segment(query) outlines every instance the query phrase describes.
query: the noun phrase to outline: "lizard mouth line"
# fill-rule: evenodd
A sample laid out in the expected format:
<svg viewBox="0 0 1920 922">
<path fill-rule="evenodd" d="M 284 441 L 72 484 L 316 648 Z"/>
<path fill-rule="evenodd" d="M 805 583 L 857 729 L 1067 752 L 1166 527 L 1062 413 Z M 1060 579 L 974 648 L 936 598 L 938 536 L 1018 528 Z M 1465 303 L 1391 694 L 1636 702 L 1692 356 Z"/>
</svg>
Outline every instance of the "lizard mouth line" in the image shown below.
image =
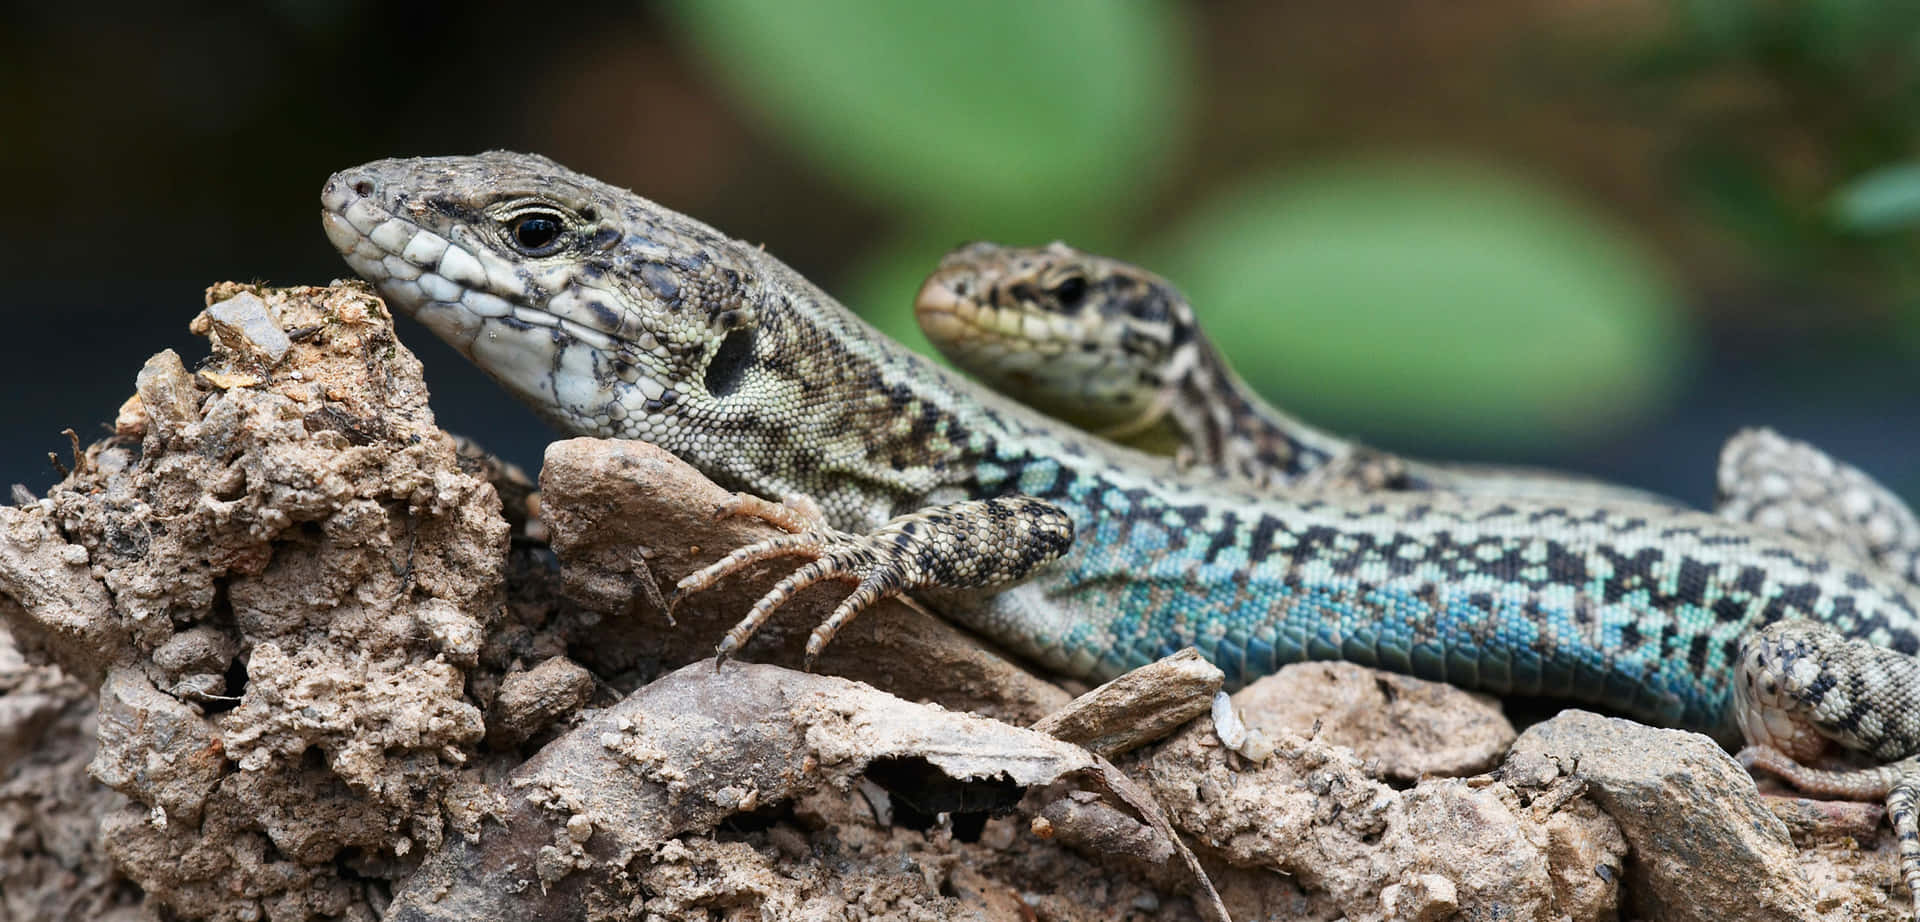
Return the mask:
<svg viewBox="0 0 1920 922">
<path fill-rule="evenodd" d="M 658 368 L 664 349 L 650 330 L 630 339 L 567 315 L 569 311 L 589 318 L 579 293 L 566 286 L 547 287 L 549 303 L 527 304 L 527 281 L 488 252 L 478 249 L 457 226 L 444 235 L 410 217 L 431 215 L 427 202 L 406 199 L 393 206 L 383 203 L 364 181 L 350 174 L 336 174 L 324 188 L 322 222 L 328 238 L 353 270 L 374 285 L 394 311 L 411 317 L 534 403 L 564 406 L 561 425 L 606 424 L 644 412 L 660 412 L 677 397 Z"/>
<path fill-rule="evenodd" d="M 328 237 L 352 268 L 375 285 L 393 306 L 420 320 L 425 312 L 438 308 L 460 310 L 482 325 L 489 321 L 544 327 L 611 355 L 633 351 L 634 343 L 538 307 L 515 303 L 483 289 L 491 279 L 479 259 L 462 246 L 386 209 L 354 188 L 354 184 L 336 175 L 323 191 L 323 226 Z"/>
<path fill-rule="evenodd" d="M 929 334 L 950 342 L 976 345 L 1003 344 L 1008 338 L 993 328 L 990 319 L 991 313 L 937 274 L 925 282 L 916 297 L 915 304 L 916 319 Z"/>
</svg>

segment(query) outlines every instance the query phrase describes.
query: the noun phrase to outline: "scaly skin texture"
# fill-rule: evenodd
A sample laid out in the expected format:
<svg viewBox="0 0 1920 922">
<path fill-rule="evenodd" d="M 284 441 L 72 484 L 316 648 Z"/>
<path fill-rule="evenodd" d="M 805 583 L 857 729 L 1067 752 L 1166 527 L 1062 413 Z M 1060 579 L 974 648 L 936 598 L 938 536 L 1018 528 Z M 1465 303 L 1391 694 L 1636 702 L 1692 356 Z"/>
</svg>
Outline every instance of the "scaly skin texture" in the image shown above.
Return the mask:
<svg viewBox="0 0 1920 922">
<path fill-rule="evenodd" d="M 1747 429 L 1727 440 L 1716 469 L 1718 494 L 1715 510 L 1721 516 L 1788 533 L 1832 551 L 1871 561 L 1920 585 L 1920 523 L 1903 500 L 1865 473 L 1804 442 L 1786 438 L 1766 429 Z"/>
<path fill-rule="evenodd" d="M 1030 396 L 1054 415 L 1125 437 L 1173 443 L 1184 465 L 1210 465 L 1243 480 L 1301 490 L 1445 490 L 1487 495 L 1556 495 L 1569 500 L 1635 499 L 1638 495 L 1542 472 L 1404 460 L 1329 436 L 1265 403 L 1237 377 L 1205 335 L 1185 298 L 1166 281 L 1140 268 L 1059 244 L 1027 249 L 978 242 L 951 252 L 922 288 L 915 310 L 930 340 L 958 365 L 999 390 Z M 1750 633 L 1743 647 L 1735 715 L 1751 746 L 1740 754 L 1748 766 L 1775 772 L 1807 792 L 1885 801 L 1897 837 L 1904 881 L 1920 903 L 1920 817 L 1916 816 L 1920 771 L 1911 755 L 1920 745 L 1920 659 L 1836 634 L 1826 625 L 1787 619 Z M 1718 515 L 1808 540 L 1833 557 L 1871 562 L 1916 583 L 1920 572 L 1920 525 L 1905 503 L 1869 476 L 1803 443 L 1757 428 L 1730 438 L 1718 465 Z M 1870 769 L 1836 772 L 1803 767 L 1837 743 L 1887 764 Z"/>
<path fill-rule="evenodd" d="M 1011 528 L 990 582 L 1010 588 L 932 590 L 923 597 L 942 613 L 1066 673 L 1101 679 L 1194 644 L 1238 682 L 1301 659 L 1340 658 L 1490 691 L 1553 695 L 1610 706 L 1649 721 L 1734 737 L 1735 666 L 1743 639 L 1760 625 L 1795 616 L 1910 654 L 1920 625 L 1911 588 L 1881 570 L 1829 558 L 1811 545 L 1709 516 L 1650 504 L 1387 493 L 1302 499 L 1269 496 L 1092 438 L 948 374 L 884 338 L 767 253 L 646 200 L 530 155 L 380 161 L 335 175 L 323 193 L 325 229 L 351 265 L 387 296 L 568 432 L 649 440 L 668 448 L 722 483 L 763 496 L 812 495 L 837 535 L 822 534 L 823 547 L 868 535 L 899 515 L 927 517 L 930 533 L 971 527 L 954 503 L 1020 495 L 1057 507 L 1072 522 L 1073 544 L 1055 561 L 1057 528 Z M 915 555 L 917 543 L 894 541 L 898 554 Z"/>
<path fill-rule="evenodd" d="M 1143 269 L 1056 243 L 1034 249 L 975 243 L 951 252 L 921 290 L 915 310 L 930 340 L 958 365 L 998 389 L 1030 396 L 1054 415 L 1126 437 L 1171 441 L 1185 465 L 1210 465 L 1242 480 L 1303 490 L 1445 490 L 1487 495 L 1557 495 L 1574 501 L 1636 498 L 1599 485 L 1540 472 L 1403 460 L 1328 435 L 1268 405 L 1238 378 L 1206 337 L 1187 301 L 1168 282 Z M 1825 625 L 1787 619 L 1750 633 L 1743 648 L 1735 714 L 1751 746 L 1740 754 L 1748 766 L 1775 772 L 1807 792 L 1885 801 L 1897 837 L 1904 881 L 1920 904 L 1920 767 L 1912 756 L 1920 743 L 1920 659 L 1839 635 Z M 1813 542 L 1832 558 L 1864 561 L 1920 583 L 1920 524 L 1905 503 L 1866 474 L 1809 446 L 1760 428 L 1729 438 L 1718 465 L 1718 515 Z M 1874 769 L 1834 772 L 1803 767 L 1837 743 L 1886 763 Z"/>
<path fill-rule="evenodd" d="M 1920 814 L 1915 811 L 1920 793 L 1920 761 L 1915 756 L 1920 727 L 1920 659 L 1850 638 L 1837 637 L 1824 626 L 1789 620 L 1756 629 L 1744 647 L 1736 713 L 1750 746 L 1738 754 L 1744 765 L 1773 772 L 1805 792 L 1865 800 L 1884 799 L 1897 844 L 1903 880 L 1920 918 Z M 1835 745 L 1864 753 L 1885 765 L 1845 771 L 1811 769 L 1803 766 Z"/>
<path fill-rule="evenodd" d="M 1015 247 L 979 242 L 953 250 L 923 285 L 915 311 L 929 339 L 959 366 L 996 389 L 1022 396 L 1060 417 L 1124 436 L 1151 433 L 1174 443 L 1183 464 L 1210 466 L 1262 486 L 1450 491 L 1498 497 L 1531 496 L 1593 501 L 1650 499 L 1644 492 L 1538 470 L 1403 459 L 1326 434 L 1266 403 L 1234 373 L 1203 331 L 1189 302 L 1170 283 L 1145 269 L 1055 242 L 1043 247 Z M 1774 530 L 1886 568 L 1913 581 L 1920 577 L 1920 524 L 1904 502 L 1867 475 L 1807 444 L 1751 428 L 1728 439 L 1717 469 L 1719 515 Z"/>
<path fill-rule="evenodd" d="M 1627 501 L 1679 505 L 1658 495 L 1558 472 L 1514 466 L 1425 461 L 1398 457 L 1317 428 L 1276 408 L 1247 386 L 1203 332 L 1189 302 L 1169 282 L 1139 267 L 1056 243 L 1041 247 L 1013 247 L 981 242 L 955 249 L 929 277 L 916 300 L 916 316 L 930 341 L 958 366 L 989 385 L 1063 419 L 1145 450 L 1174 451 L 1182 466 L 1207 466 L 1260 487 L 1439 490 L 1505 498 L 1528 497 L 1587 502 Z"/>
</svg>

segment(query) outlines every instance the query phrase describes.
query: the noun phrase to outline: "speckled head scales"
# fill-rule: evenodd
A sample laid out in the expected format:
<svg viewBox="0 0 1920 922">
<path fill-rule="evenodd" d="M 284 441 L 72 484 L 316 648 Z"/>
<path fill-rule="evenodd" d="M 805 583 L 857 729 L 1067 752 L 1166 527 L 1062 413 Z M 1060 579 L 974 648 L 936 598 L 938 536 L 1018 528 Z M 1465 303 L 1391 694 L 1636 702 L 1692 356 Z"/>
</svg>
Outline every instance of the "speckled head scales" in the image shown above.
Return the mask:
<svg viewBox="0 0 1920 922">
<path fill-rule="evenodd" d="M 374 281 L 392 306 L 428 326 L 524 399 L 570 428 L 666 441 L 664 427 L 688 402 L 713 397 L 702 390 L 734 388 L 746 369 L 747 350 L 725 348 L 732 340 L 713 334 L 752 327 L 758 314 L 754 280 L 699 254 L 734 249 L 736 242 L 703 225 L 539 157 L 490 152 L 479 156 L 383 160 L 340 172 L 323 189 L 323 222 L 330 238 L 357 272 Z"/>
</svg>

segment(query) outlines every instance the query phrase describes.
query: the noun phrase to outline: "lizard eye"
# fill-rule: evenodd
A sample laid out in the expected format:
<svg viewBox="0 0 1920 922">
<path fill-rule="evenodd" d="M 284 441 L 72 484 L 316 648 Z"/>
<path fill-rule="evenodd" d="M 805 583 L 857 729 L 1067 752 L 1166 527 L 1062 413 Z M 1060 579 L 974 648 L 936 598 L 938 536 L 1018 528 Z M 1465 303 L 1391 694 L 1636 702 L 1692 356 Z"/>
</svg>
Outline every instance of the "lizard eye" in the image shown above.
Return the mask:
<svg viewBox="0 0 1920 922">
<path fill-rule="evenodd" d="M 519 214 L 512 218 L 509 227 L 510 237 L 514 245 L 526 255 L 535 256 L 547 255 L 557 250 L 564 226 L 564 219 L 556 213 L 536 211 Z"/>
<path fill-rule="evenodd" d="M 1079 276 L 1071 276 L 1061 281 L 1051 289 L 1052 296 L 1061 307 L 1070 308 L 1077 306 L 1085 296 L 1087 289 L 1087 285 L 1085 279 Z"/>
</svg>

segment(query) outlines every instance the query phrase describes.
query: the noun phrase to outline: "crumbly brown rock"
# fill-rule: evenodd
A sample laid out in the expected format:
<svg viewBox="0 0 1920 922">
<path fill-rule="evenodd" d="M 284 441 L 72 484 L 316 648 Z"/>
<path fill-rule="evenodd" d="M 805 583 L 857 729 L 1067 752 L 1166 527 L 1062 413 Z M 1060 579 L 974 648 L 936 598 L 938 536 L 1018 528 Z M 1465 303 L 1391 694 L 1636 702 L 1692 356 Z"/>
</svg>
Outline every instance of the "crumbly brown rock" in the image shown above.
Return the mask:
<svg viewBox="0 0 1920 922">
<path fill-rule="evenodd" d="M 1507 774 L 1537 773 L 1546 764 L 1566 778 L 1579 778 L 1594 803 L 1616 820 L 1636 859 L 1625 866 L 1630 906 L 1640 917 L 1677 920 L 1906 919 L 1909 911 L 1889 904 L 1885 889 L 1899 886 L 1891 870 L 1891 847 L 1869 863 L 1858 850 L 1796 850 L 1785 825 L 1764 803 L 1751 778 L 1718 746 L 1700 734 L 1657 728 L 1572 709 L 1528 729 L 1508 756 Z M 1876 863 L 1888 877 L 1872 874 Z"/>
<path fill-rule="evenodd" d="M 0 589 L 20 604 L 8 625 L 75 675 L 98 678 L 100 707 L 92 776 L 130 801 L 107 817 L 101 837 L 123 873 L 154 903 L 181 917 L 216 919 L 373 917 L 360 876 L 400 872 L 451 836 L 478 831 L 472 764 L 484 715 L 464 688 L 482 639 L 501 612 L 506 527 L 491 485 L 457 469 L 452 441 L 434 425 L 416 360 L 397 342 L 383 304 L 359 286 L 275 290 L 223 284 L 208 291 L 209 310 L 192 327 L 213 337 L 214 355 L 195 373 L 168 351 L 147 362 L 115 436 L 87 448 L 70 476 L 41 501 L 1 511 L 10 538 L 0 556 Z"/>
<path fill-rule="evenodd" d="M 668 615 L 649 600 L 648 581 L 659 591 L 738 546 L 780 532 L 775 526 L 754 517 L 718 515 L 733 497 L 663 449 L 641 442 L 575 437 L 548 446 L 541 476 L 542 506 L 555 552 L 564 566 L 565 592 L 583 607 L 607 616 L 604 635 L 622 655 L 678 664 L 709 656 L 725 631 L 781 576 L 776 567 L 759 567 L 757 577 L 731 579 L 684 602 L 674 614 L 675 630 L 666 630 Z M 896 601 L 887 601 L 848 624 L 815 665 L 821 671 L 858 678 L 906 698 L 931 700 L 1028 724 L 1064 705 L 1071 697 L 941 619 Z M 754 660 L 800 666 L 806 636 L 851 588 L 831 580 L 798 594 L 755 638 L 743 655 Z"/>
<path fill-rule="evenodd" d="M 537 495 L 524 476 L 436 428 L 416 361 L 395 338 L 385 308 L 361 285 L 279 290 L 221 284 L 193 327 L 213 339 L 213 356 L 197 370 L 165 351 L 140 368 L 112 436 L 83 450 L 49 496 L 0 509 L 0 622 L 35 665 L 0 643 L 0 919 L 367 920 L 445 890 L 419 871 L 465 853 L 527 855 L 478 893 L 526 909 L 569 886 L 587 913 L 686 920 L 753 912 L 763 918 L 1192 919 L 1205 912 L 1178 843 L 1194 847 L 1234 917 L 1589 919 L 1639 911 L 1674 918 L 1735 918 L 1717 888 L 1698 885 L 1661 831 L 1735 816 L 1763 840 L 1751 904 L 1826 918 L 1902 918 L 1885 831 L 1866 849 L 1833 834 L 1817 808 L 1737 806 L 1753 786 L 1701 738 L 1669 734 L 1676 774 L 1643 765 L 1650 742 L 1567 733 L 1582 717 L 1540 726 L 1487 776 L 1418 779 L 1489 770 L 1512 733 L 1482 699 L 1352 667 L 1307 667 L 1239 696 L 1241 714 L 1275 743 L 1276 757 L 1260 764 L 1222 747 L 1206 717 L 1125 757 L 1132 778 L 1068 772 L 1078 784 L 1038 783 L 1017 761 L 1064 744 L 904 698 L 1027 724 L 1064 706 L 1069 694 L 937 619 L 890 602 L 849 625 L 818 666 L 892 692 L 759 666 L 734 666 L 784 702 L 791 755 L 753 762 L 754 748 L 673 748 L 641 722 L 602 731 L 598 721 L 671 696 L 659 677 L 704 656 L 772 576 L 749 573 L 688 601 L 671 624 L 649 593 L 773 528 L 755 519 L 713 517 L 729 495 L 668 454 L 641 444 L 572 439 L 552 447 Z M 592 799 L 536 779 L 568 751 L 601 753 L 576 764 L 626 766 L 668 815 L 701 817 L 665 836 L 571 809 Z M 913 759 L 938 763 L 973 733 L 1001 739 L 1019 788 L 1014 809 L 981 794 L 982 768 L 956 789 Z M 830 584 L 798 596 L 747 649 L 744 659 L 796 664 L 806 632 L 838 597 Z M 1184 715 L 1214 679 L 1195 670 L 1172 696 L 1127 692 L 1127 701 L 1170 698 Z M 930 728 L 910 757 L 879 726 Z M 1768 817 L 1798 815 L 1796 852 Z M 1275 717 L 1261 697 L 1313 705 Z M 1873 829 L 1870 816 L 1848 814 L 1854 835 Z M 1675 778 L 1717 778 L 1711 792 Z"/>
<path fill-rule="evenodd" d="M 113 869 L 98 832 L 98 817 L 122 807 L 126 798 L 91 780 L 85 769 L 94 752 L 95 724 L 93 697 L 86 685 L 52 665 L 27 663 L 5 630 L 0 630 L 0 922 L 143 922 L 155 917 L 142 908 L 140 891 Z"/>
<path fill-rule="evenodd" d="M 1599 920 L 1613 917 L 1626 846 L 1615 824 L 1560 778 L 1535 787 L 1485 779 L 1427 779 L 1402 792 L 1390 787 L 1350 750 L 1274 728 L 1275 756 L 1262 766 L 1245 766 L 1202 725 L 1194 725 L 1145 756 L 1121 764 L 1146 784 L 1179 828 L 1219 862 L 1251 873 L 1221 890 L 1235 916 L 1280 900 L 1271 890 L 1299 887 L 1314 913 L 1349 919 L 1476 918 Z"/>
<path fill-rule="evenodd" d="M 1285 729 L 1312 737 L 1321 743 L 1350 748 L 1385 778 L 1406 783 L 1428 775 L 1464 776 L 1484 772 L 1495 766 L 1517 735 L 1494 697 L 1453 686 L 1341 662 L 1295 663 L 1242 689 L 1232 697 L 1248 724 L 1270 730 Z"/>
</svg>

